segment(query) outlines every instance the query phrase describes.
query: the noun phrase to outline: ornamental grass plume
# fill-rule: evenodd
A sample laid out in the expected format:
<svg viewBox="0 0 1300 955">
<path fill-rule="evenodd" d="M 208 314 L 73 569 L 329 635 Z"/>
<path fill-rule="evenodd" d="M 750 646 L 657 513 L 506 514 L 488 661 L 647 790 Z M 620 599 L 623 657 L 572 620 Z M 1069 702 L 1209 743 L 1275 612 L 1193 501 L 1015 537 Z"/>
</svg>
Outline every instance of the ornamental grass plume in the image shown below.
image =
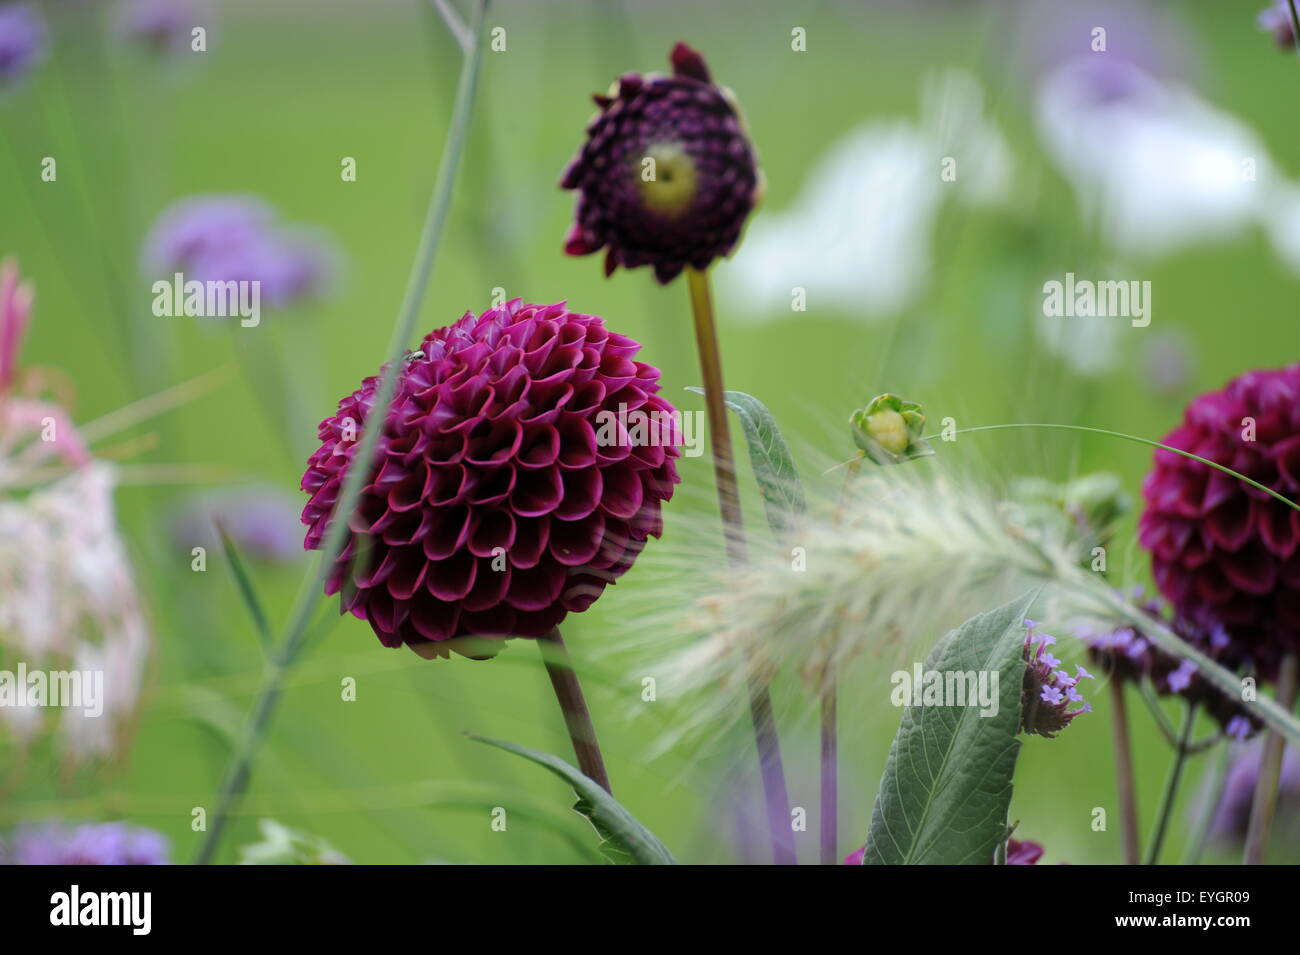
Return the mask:
<svg viewBox="0 0 1300 955">
<path fill-rule="evenodd" d="M 408 645 L 425 655 L 447 656 L 447 647 L 462 649 L 470 636 L 473 655 L 493 655 L 500 637 L 542 637 L 571 613 L 584 610 L 631 566 L 649 538 L 662 534 L 661 504 L 672 497 L 680 441 L 675 409 L 659 393 L 659 369 L 636 359 L 640 344 L 607 328 L 600 317 L 571 312 L 565 304 L 529 305 L 515 300 L 430 333 L 404 366 L 382 435 L 376 464 L 351 521 L 349 540 L 327 582 L 326 593 L 340 593 L 343 610 L 368 621 L 385 647 Z M 319 547 L 378 380 L 371 377 L 318 428 L 322 444 L 310 460 L 301 486 L 311 497 L 303 512 L 308 549 Z"/>
<path fill-rule="evenodd" d="M 688 738 L 718 733 L 734 714 L 727 692 L 755 679 L 770 681 L 784 673 L 796 677 L 814 700 L 862 658 L 894 663 L 914 658 L 916 642 L 926 643 L 973 614 L 1040 587 L 1042 615 L 1063 632 L 1109 632 L 1136 625 L 1173 658 L 1205 657 L 1085 565 L 1096 530 L 1075 522 L 1043 519 L 1042 510 L 1001 500 L 977 483 L 895 467 L 878 469 L 857 479 L 846 496 L 841 524 L 810 513 L 796 539 L 802 556 L 757 551 L 747 566 L 677 577 L 671 582 L 686 608 L 651 608 L 638 620 L 637 633 L 654 634 L 661 653 L 663 633 L 680 634 L 684 645 L 671 654 L 660 685 L 692 700 L 689 717 L 659 741 L 661 750 Z M 1232 678 L 1220 671 L 1201 674 L 1221 693 Z"/>
<path fill-rule="evenodd" d="M 588 123 L 585 144 L 563 173 L 561 188 L 579 192 L 575 220 L 564 245 L 569 255 L 587 255 L 604 249 L 606 276 L 618 268 L 651 267 L 658 282 L 669 283 L 688 267 L 703 271 L 716 259 L 730 254 L 762 192 L 762 177 L 737 103 L 728 90 L 715 84 L 702 55 L 680 42 L 671 50 L 672 75 L 624 74 L 606 95 L 593 96 L 601 111 Z"/>
</svg>

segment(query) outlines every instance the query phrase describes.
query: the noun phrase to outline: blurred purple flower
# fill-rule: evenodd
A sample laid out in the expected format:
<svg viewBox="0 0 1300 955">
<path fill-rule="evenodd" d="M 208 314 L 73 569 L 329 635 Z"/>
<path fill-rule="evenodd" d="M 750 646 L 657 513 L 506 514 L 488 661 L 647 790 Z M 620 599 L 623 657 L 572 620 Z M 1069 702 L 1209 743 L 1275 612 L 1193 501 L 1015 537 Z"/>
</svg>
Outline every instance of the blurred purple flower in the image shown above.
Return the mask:
<svg viewBox="0 0 1300 955">
<path fill-rule="evenodd" d="M 201 26 L 207 28 L 211 12 L 211 6 L 202 0 L 121 0 L 117 9 L 116 28 L 123 37 L 154 52 L 175 54 L 189 50 L 193 28 Z"/>
<path fill-rule="evenodd" d="M 1146 77 L 1162 79 L 1184 79 L 1193 66 L 1188 43 L 1176 17 L 1139 0 L 1097 0 L 1084 6 L 1071 0 L 1021 0 L 1013 60 L 1034 84 L 1058 70 L 1069 69 L 1089 91 L 1088 97 L 1095 103 L 1106 103 L 1142 96 L 1150 84 Z"/>
<path fill-rule="evenodd" d="M 1262 753 L 1261 745 L 1253 745 L 1243 751 L 1234 761 L 1226 777 L 1222 794 L 1210 827 L 1210 836 L 1218 841 L 1232 843 L 1241 841 L 1247 832 L 1254 791 L 1258 777 Z M 1300 754 L 1291 746 L 1284 751 L 1279 788 L 1277 813 L 1279 820 L 1300 821 Z"/>
<path fill-rule="evenodd" d="M 158 218 L 145 243 L 144 271 L 151 280 L 171 280 L 173 272 L 183 272 L 186 281 L 259 281 L 262 302 L 281 308 L 322 294 L 337 264 L 333 247 L 320 236 L 308 230 L 288 228 L 277 223 L 273 207 L 259 198 L 243 195 L 206 195 L 187 198 L 174 203 Z"/>
<path fill-rule="evenodd" d="M 177 545 L 187 550 L 195 546 L 204 546 L 210 550 L 221 546 L 215 525 L 220 522 L 241 555 L 276 563 L 286 563 L 298 559 L 303 554 L 299 529 L 299 510 L 297 498 L 274 488 L 255 487 L 233 491 L 219 492 L 192 499 L 173 522 L 172 536 Z"/>
<path fill-rule="evenodd" d="M 1294 52 L 1296 47 L 1294 28 L 1288 0 L 1276 0 L 1273 4 L 1258 14 L 1257 23 L 1260 29 L 1271 33 L 1279 49 L 1289 52 Z"/>
<path fill-rule="evenodd" d="M 0 6 L 0 88 L 13 84 L 21 80 L 36 63 L 43 59 L 45 52 L 45 31 L 44 22 L 29 3 Z"/>
<path fill-rule="evenodd" d="M 1195 356 L 1192 345 L 1184 334 L 1175 330 L 1167 330 L 1150 337 L 1143 353 L 1141 379 L 1148 388 L 1158 394 L 1167 395 L 1179 393 L 1191 379 Z"/>
<path fill-rule="evenodd" d="M 865 845 L 848 854 L 844 859 L 842 864 L 849 865 L 863 865 L 865 859 L 866 847 Z"/>
<path fill-rule="evenodd" d="M 166 837 L 153 830 L 131 826 L 118 822 L 72 825 L 52 823 L 20 829 L 15 834 L 5 863 L 15 865 L 170 865 L 170 845 Z"/>
</svg>

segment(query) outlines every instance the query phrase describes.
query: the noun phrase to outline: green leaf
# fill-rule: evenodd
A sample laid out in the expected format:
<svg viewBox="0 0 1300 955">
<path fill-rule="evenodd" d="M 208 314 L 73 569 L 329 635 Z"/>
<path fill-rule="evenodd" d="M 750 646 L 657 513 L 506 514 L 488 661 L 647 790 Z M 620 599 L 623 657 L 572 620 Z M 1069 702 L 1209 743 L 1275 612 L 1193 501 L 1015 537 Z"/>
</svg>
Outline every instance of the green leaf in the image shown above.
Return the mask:
<svg viewBox="0 0 1300 955">
<path fill-rule="evenodd" d="M 941 639 L 924 663 L 924 670 L 998 673 L 997 714 L 983 716 L 981 706 L 907 706 L 891 749 L 871 821 L 864 864 L 988 864 L 1006 835 L 1013 774 L 1019 749 L 1020 699 L 1025 665 L 1023 620 L 1036 594 L 1027 595 L 1000 608 L 970 619 Z"/>
<path fill-rule="evenodd" d="M 724 402 L 738 416 L 745 436 L 755 477 L 764 500 L 768 523 L 778 540 L 787 541 L 797 521 L 806 511 L 804 492 L 789 449 L 771 412 L 760 400 L 743 392 L 727 390 L 724 394 Z M 686 390 L 703 395 L 705 389 L 692 387 Z"/>
<path fill-rule="evenodd" d="M 471 739 L 511 752 L 546 768 L 572 786 L 579 798 L 573 809 L 588 819 L 601 838 L 600 850 L 607 860 L 616 864 L 673 865 L 677 862 L 667 848 L 627 810 L 599 785 L 577 769 L 558 757 L 500 740 L 470 735 Z"/>
<path fill-rule="evenodd" d="M 264 650 L 269 650 L 271 643 L 271 637 L 268 619 L 263 609 L 245 565 L 234 544 L 223 526 L 218 522 L 217 527 L 224 552 L 232 570 L 240 594 L 252 618 Z"/>
</svg>

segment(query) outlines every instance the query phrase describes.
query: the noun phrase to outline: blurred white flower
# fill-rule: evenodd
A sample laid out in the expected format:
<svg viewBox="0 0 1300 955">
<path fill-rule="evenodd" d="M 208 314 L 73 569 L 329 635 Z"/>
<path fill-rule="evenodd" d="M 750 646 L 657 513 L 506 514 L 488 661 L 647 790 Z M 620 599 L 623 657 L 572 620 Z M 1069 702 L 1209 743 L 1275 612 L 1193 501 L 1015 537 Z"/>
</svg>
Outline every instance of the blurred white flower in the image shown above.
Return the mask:
<svg viewBox="0 0 1300 955">
<path fill-rule="evenodd" d="M 720 272 L 720 279 L 742 307 L 733 312 L 756 321 L 772 320 L 789 313 L 794 288 L 803 288 L 817 308 L 836 308 L 867 317 L 893 314 L 910 304 L 924 287 L 931 270 L 931 237 L 938 212 L 947 195 L 978 206 L 1002 203 L 1010 196 L 1013 166 L 1010 150 L 1000 132 L 984 118 L 983 89 L 974 77 L 956 70 L 929 78 L 923 87 L 921 121 L 870 121 L 838 142 L 814 167 L 799 198 L 784 212 L 760 216 L 753 222 L 732 266 Z M 944 162 L 955 159 L 956 179 L 944 181 Z"/>
<path fill-rule="evenodd" d="M 0 269 L 0 667 L 12 671 L 20 662 L 31 670 L 102 672 L 102 711 L 92 716 L 81 709 L 7 705 L 0 708 L 0 719 L 20 741 L 29 743 L 43 730 L 57 723 L 64 755 L 72 761 L 111 754 L 137 705 L 152 640 L 135 588 L 131 567 L 117 531 L 113 505 L 114 469 L 94 460 L 67 415 L 57 404 L 23 393 L 16 360 L 31 314 L 32 288 L 19 282 L 16 265 L 7 261 Z"/>
</svg>

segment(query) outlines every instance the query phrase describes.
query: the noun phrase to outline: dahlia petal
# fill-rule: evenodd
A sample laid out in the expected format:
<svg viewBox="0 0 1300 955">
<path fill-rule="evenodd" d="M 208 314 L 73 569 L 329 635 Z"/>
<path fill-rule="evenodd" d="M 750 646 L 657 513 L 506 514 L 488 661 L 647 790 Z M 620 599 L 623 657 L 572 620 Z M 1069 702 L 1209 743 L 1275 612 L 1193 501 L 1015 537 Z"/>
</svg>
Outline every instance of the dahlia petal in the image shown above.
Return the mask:
<svg viewBox="0 0 1300 955">
<path fill-rule="evenodd" d="M 1211 540 L 1218 546 L 1228 551 L 1235 551 L 1244 545 L 1250 538 L 1253 530 L 1252 513 L 1252 502 L 1241 494 L 1219 505 L 1205 517 L 1205 528 Z"/>
<path fill-rule="evenodd" d="M 510 496 L 511 507 L 518 514 L 525 517 L 537 517 L 551 513 L 559 506 L 563 498 L 564 488 L 558 468 L 549 468 L 540 470 L 523 472 Z"/>
<path fill-rule="evenodd" d="M 517 531 L 515 544 L 508 553 L 510 564 L 518 569 L 527 569 L 536 565 L 546 551 L 550 532 L 550 518 L 543 517 L 536 519 L 518 519 L 516 525 Z"/>
<path fill-rule="evenodd" d="M 516 521 L 511 511 L 503 508 L 488 512 L 479 518 L 473 532 L 469 537 L 467 545 L 469 551 L 477 557 L 491 557 L 499 547 L 503 553 L 508 552 L 514 543 L 516 535 Z"/>
<path fill-rule="evenodd" d="M 565 521 L 560 519 L 552 523 L 549 544 L 550 553 L 559 563 L 568 566 L 577 566 L 586 564 L 596 556 L 600 549 L 604 535 L 605 525 L 603 515 L 596 511 L 592 520 Z"/>
<path fill-rule="evenodd" d="M 561 565 L 551 562 L 541 562 L 532 568 L 513 571 L 506 601 L 513 608 L 523 611 L 538 611 L 543 610 L 555 603 L 559 597 L 567 576 L 565 569 Z"/>
<path fill-rule="evenodd" d="M 616 518 L 629 519 L 635 516 L 642 506 L 644 495 L 644 490 L 640 476 L 630 467 L 619 465 L 603 470 L 604 488 L 601 506 L 606 513 Z"/>
<path fill-rule="evenodd" d="M 432 562 L 428 570 L 425 583 L 427 591 L 437 599 L 449 602 L 457 601 L 465 597 L 473 587 L 477 573 L 477 562 L 473 556 L 466 551 L 460 551 L 445 560 Z"/>
<path fill-rule="evenodd" d="M 603 482 L 602 471 L 593 467 L 585 470 L 560 472 L 563 485 L 562 500 L 555 510 L 555 517 L 563 521 L 576 521 L 592 515 L 600 504 L 603 492 Z"/>
</svg>

